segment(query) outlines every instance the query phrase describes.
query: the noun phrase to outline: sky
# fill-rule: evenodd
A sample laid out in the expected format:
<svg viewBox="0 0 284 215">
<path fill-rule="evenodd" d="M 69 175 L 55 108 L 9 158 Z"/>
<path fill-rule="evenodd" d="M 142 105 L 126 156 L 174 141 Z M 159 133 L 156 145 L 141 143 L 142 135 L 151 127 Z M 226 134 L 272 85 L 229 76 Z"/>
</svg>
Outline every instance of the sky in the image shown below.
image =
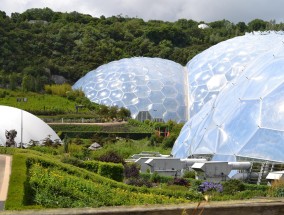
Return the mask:
<svg viewBox="0 0 284 215">
<path fill-rule="evenodd" d="M 0 0 L 0 10 L 6 12 L 6 14 L 10 16 L 12 12 L 17 12 L 21 13 L 31 8 L 43 8 L 47 7 L 56 12 L 71 12 L 76 11 L 84 14 L 88 14 L 94 17 L 99 17 L 103 15 L 107 17 L 120 15 L 123 16 L 142 18 L 146 21 L 151 20 L 160 20 L 173 22 L 179 19 L 190 19 L 197 21 L 211 22 L 225 19 L 234 23 L 243 22 L 247 23 L 255 19 L 261 19 L 265 21 L 276 20 L 277 23 L 284 22 L 284 15 L 283 11 L 284 5 L 284 0 Z"/>
</svg>

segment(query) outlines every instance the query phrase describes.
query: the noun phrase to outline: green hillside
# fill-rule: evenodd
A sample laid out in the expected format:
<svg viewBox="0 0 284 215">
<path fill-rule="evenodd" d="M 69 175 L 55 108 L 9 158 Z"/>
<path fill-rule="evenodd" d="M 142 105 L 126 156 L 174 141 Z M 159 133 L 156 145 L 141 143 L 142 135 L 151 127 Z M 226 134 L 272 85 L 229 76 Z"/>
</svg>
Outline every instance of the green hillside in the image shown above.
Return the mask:
<svg viewBox="0 0 284 215">
<path fill-rule="evenodd" d="M 106 63 L 124 58 L 139 56 L 150 57 L 158 57 L 168 59 L 184 65 L 197 54 L 211 46 L 230 38 L 241 35 L 248 31 L 261 30 L 284 30 L 284 25 L 257 19 L 253 20 L 247 24 L 243 22 L 232 23 L 227 20 L 223 20 L 207 23 L 210 28 L 204 29 L 197 28 L 201 22 L 191 20 L 181 19 L 175 22 L 166 22 L 158 20 L 143 21 L 142 19 L 119 16 L 106 17 L 102 16 L 98 18 L 76 12 L 68 13 L 55 12 L 48 8 L 42 9 L 30 9 L 22 13 L 12 13 L 10 17 L 0 10 L 0 87 L 13 89 L 22 88 L 27 91 L 42 91 L 45 84 L 50 84 L 55 80 L 53 75 L 61 75 L 72 84 L 88 72 Z"/>
</svg>

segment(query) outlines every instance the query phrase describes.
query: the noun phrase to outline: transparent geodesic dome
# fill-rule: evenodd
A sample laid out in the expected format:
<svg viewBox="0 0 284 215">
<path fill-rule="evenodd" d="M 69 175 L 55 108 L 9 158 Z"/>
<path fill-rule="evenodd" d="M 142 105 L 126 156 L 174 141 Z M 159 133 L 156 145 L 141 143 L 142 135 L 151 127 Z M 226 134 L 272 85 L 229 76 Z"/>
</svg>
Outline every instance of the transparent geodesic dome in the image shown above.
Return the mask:
<svg viewBox="0 0 284 215">
<path fill-rule="evenodd" d="M 60 139 L 53 129 L 43 121 L 37 117 L 30 113 L 20 109 L 12 107 L 0 105 L 0 146 L 6 146 L 6 139 L 5 132 L 7 131 L 16 130 L 17 134 L 15 139 L 14 139 L 18 147 L 20 147 L 20 143 L 22 142 L 24 146 L 32 140 L 37 142 L 42 143 L 44 139 L 48 137 L 53 141 L 58 140 L 60 141 Z"/>
<path fill-rule="evenodd" d="M 284 162 L 284 47 L 283 42 L 277 39 L 273 45 L 274 49 L 268 50 L 259 56 L 246 67 L 241 75 L 228 83 L 220 92 L 216 98 L 211 104 L 207 103 L 186 123 L 174 145 L 172 151 L 173 157 L 184 158 L 194 156 L 210 156 L 212 160 L 231 161 L 247 159 L 254 159 Z"/>
<path fill-rule="evenodd" d="M 231 81 L 242 73 L 246 67 L 258 57 L 269 50 L 278 46 L 282 43 L 283 37 L 282 32 L 254 32 L 246 35 L 233 38 L 217 44 L 202 52 L 187 63 L 189 90 L 189 99 L 191 104 L 189 107 L 189 116 L 191 117 L 198 113 L 205 103 L 210 102 L 212 103 L 214 99 L 227 83 Z"/>
<path fill-rule="evenodd" d="M 91 101 L 109 106 L 125 107 L 130 109 L 133 119 L 145 114 L 153 120 L 157 119 L 165 121 L 172 120 L 179 122 L 183 122 L 187 120 L 187 96 L 184 82 L 185 72 L 184 67 L 179 64 L 172 61 L 158 58 L 135 57 L 112 62 L 101 66 L 94 70 L 88 73 L 74 84 L 73 89 L 82 89 L 86 95 Z"/>
</svg>

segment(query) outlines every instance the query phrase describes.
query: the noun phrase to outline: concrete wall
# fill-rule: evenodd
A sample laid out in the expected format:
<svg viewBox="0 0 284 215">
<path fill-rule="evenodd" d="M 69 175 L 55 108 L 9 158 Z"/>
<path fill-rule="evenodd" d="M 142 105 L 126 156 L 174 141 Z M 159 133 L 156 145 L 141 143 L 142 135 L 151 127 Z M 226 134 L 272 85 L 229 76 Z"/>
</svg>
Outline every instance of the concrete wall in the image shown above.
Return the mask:
<svg viewBox="0 0 284 215">
<path fill-rule="evenodd" d="M 117 207 L 95 208 L 67 209 L 60 209 L 38 210 L 16 211 L 6 211 L 0 212 L 0 215 L 25 215 L 29 214 L 46 215 L 56 215 L 54 214 L 63 215 L 130 215 L 182 215 L 182 214 L 186 215 L 199 214 L 204 207 L 203 215 L 238 215 L 242 214 L 249 215 L 277 215 L 284 214 L 284 199 L 255 199 L 257 200 L 241 201 L 211 202 L 203 202 L 196 210 L 197 203 L 192 204 L 172 205 L 158 205 L 156 206 L 148 205 L 136 207 Z"/>
</svg>

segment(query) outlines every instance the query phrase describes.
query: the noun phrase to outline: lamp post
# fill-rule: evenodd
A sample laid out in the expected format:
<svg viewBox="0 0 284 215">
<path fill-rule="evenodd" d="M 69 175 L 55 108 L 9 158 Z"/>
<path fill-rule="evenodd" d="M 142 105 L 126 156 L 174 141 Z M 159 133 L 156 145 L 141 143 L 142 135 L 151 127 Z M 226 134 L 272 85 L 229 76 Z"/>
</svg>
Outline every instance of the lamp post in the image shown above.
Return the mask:
<svg viewBox="0 0 284 215">
<path fill-rule="evenodd" d="M 21 137 L 20 148 L 23 148 L 23 111 L 21 108 Z"/>
<path fill-rule="evenodd" d="M 20 111 L 21 109 L 21 137 L 20 144 L 20 148 L 23 148 L 23 111 L 21 107 Z M 26 98 L 17 98 L 17 102 L 27 102 L 28 99 Z"/>
</svg>

